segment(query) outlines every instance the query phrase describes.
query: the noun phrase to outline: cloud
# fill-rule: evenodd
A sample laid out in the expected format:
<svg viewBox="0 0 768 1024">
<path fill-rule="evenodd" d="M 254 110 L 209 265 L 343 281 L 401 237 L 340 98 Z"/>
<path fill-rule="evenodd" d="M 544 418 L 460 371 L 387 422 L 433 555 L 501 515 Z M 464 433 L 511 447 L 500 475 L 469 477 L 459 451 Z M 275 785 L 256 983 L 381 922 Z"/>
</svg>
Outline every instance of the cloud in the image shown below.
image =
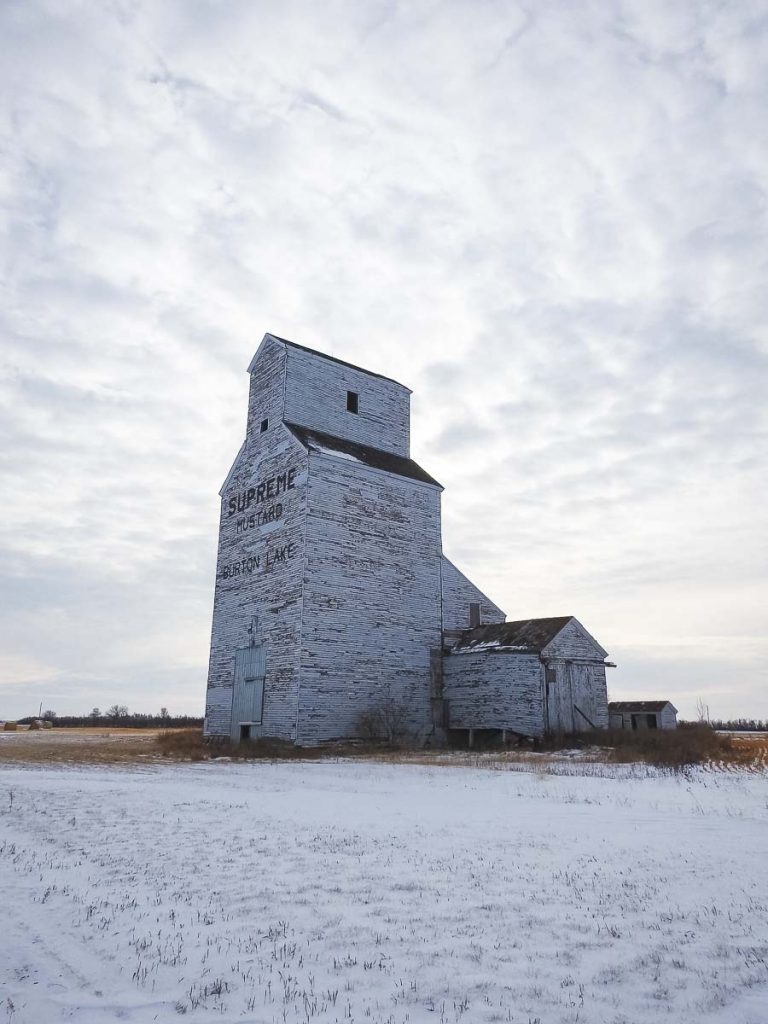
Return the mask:
<svg viewBox="0 0 768 1024">
<path fill-rule="evenodd" d="M 168 680 L 164 704 L 190 711 L 202 706 L 219 486 L 242 438 L 249 357 L 267 329 L 379 371 L 413 386 L 413 453 L 444 485 L 445 547 L 512 616 L 575 612 L 621 663 L 614 685 L 639 694 L 660 685 L 692 715 L 698 679 L 718 690 L 712 713 L 768 715 L 757 608 L 764 606 L 768 356 L 766 258 L 765 26 L 761 6 L 621 0 L 576 12 L 572 5 L 450 1 L 431 5 L 208 2 L 58 4 L 32 0 L 0 11 L 4 39 L 0 257 L 4 268 L 0 397 L 4 518 L 0 534 L 8 593 L 0 713 L 22 714 L 29 687 L 61 688 L 60 711 L 150 700 L 149 675 Z M 728 651 L 741 650 L 737 677 Z"/>
</svg>

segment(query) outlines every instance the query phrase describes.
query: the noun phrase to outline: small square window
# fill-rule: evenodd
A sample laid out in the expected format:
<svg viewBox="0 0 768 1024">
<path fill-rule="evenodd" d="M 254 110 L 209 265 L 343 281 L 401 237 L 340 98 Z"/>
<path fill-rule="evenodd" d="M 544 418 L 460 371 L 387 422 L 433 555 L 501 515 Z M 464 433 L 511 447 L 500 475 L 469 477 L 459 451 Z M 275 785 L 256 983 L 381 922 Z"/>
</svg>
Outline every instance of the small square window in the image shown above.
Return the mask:
<svg viewBox="0 0 768 1024">
<path fill-rule="evenodd" d="M 347 411 L 357 414 L 358 412 L 358 393 L 351 391 L 347 391 Z"/>
<path fill-rule="evenodd" d="M 262 433 L 267 431 L 269 424 L 269 423 L 268 419 L 265 419 L 261 421 L 260 428 L 260 432 Z"/>
</svg>

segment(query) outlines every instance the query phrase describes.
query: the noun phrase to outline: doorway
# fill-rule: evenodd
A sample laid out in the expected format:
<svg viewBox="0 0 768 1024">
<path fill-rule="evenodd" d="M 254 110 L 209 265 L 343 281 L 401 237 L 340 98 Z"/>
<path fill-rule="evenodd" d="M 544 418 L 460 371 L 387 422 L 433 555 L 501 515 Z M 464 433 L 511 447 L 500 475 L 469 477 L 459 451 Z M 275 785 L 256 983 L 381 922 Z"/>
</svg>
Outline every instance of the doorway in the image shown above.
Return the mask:
<svg viewBox="0 0 768 1024">
<path fill-rule="evenodd" d="M 253 735 L 253 727 L 262 725 L 266 662 L 264 645 L 260 643 L 235 651 L 232 704 L 231 737 L 233 744 L 251 739 Z"/>
</svg>

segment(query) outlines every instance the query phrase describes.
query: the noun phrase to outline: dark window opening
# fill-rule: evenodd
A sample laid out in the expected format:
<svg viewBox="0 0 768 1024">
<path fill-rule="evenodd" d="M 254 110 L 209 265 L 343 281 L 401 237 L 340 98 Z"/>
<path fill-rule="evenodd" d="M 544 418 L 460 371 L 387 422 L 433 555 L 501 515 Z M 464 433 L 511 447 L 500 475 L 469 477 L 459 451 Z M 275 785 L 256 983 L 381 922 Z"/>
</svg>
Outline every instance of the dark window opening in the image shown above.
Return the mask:
<svg viewBox="0 0 768 1024">
<path fill-rule="evenodd" d="M 554 684 L 556 681 L 556 668 L 548 666 L 545 669 L 546 682 L 549 684 Z"/>
<path fill-rule="evenodd" d="M 262 433 L 267 431 L 269 424 L 269 423 L 268 419 L 265 419 L 261 421 L 260 428 L 260 432 Z"/>
<path fill-rule="evenodd" d="M 631 726 L 633 730 L 644 729 L 658 729 L 657 714 L 631 714 Z"/>
<path fill-rule="evenodd" d="M 250 725 L 246 724 L 241 724 L 240 729 L 240 737 L 241 741 L 246 741 L 250 739 Z"/>
<path fill-rule="evenodd" d="M 358 393 L 351 391 L 347 391 L 347 411 L 357 414 L 358 412 Z"/>
<path fill-rule="evenodd" d="M 469 606 L 469 621 L 470 627 L 475 627 L 480 625 L 480 604 L 477 602 L 471 602 Z"/>
</svg>

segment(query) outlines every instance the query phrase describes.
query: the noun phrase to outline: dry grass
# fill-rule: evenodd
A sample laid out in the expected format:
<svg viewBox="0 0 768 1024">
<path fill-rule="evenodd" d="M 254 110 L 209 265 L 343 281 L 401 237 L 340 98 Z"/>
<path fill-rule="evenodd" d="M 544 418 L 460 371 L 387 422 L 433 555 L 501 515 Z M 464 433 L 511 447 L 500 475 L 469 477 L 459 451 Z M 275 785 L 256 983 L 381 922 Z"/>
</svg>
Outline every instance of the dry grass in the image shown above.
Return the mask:
<svg viewBox="0 0 768 1024">
<path fill-rule="evenodd" d="M 99 764 L 141 762 L 164 760 L 191 761 L 199 762 L 225 757 L 235 760 L 303 760 L 345 756 L 370 756 L 381 752 L 380 745 L 345 744 L 315 748 L 297 748 L 292 743 L 275 740 L 254 741 L 235 747 L 228 744 L 204 744 L 201 728 L 160 730 L 81 727 L 31 732 L 27 730 L 0 735 L 0 762 Z"/>
<path fill-rule="evenodd" d="M 666 768 L 681 769 L 694 765 L 712 763 L 741 765 L 751 760 L 750 751 L 733 743 L 731 737 L 715 732 L 709 725 L 698 724 L 670 730 L 610 730 L 585 734 L 585 742 L 599 743 L 609 749 L 611 761 L 621 763 L 642 762 Z"/>
<path fill-rule="evenodd" d="M 768 768 L 768 734 L 762 733 L 749 734 L 730 735 L 729 738 L 735 750 L 743 761 L 753 767 Z"/>
<path fill-rule="evenodd" d="M 102 764 L 140 761 L 155 757 L 158 730 L 139 730 L 95 728 L 34 730 L 20 731 L 6 735 L 0 733 L 0 762 L 59 763 L 85 763 Z"/>
<path fill-rule="evenodd" d="M 199 761 L 206 759 L 211 755 L 211 748 L 203 743 L 202 729 L 178 729 L 176 730 L 164 730 L 156 736 L 155 745 L 160 754 L 165 757 L 177 759 Z"/>
<path fill-rule="evenodd" d="M 722 767 L 759 767 L 766 762 L 764 747 L 753 739 L 739 737 L 717 732 L 707 724 L 684 724 L 674 730 L 597 730 L 570 736 L 553 736 L 541 742 L 540 749 L 553 751 L 572 747 L 600 749 L 601 759 L 613 763 L 642 763 L 673 770 L 681 770 L 694 765 L 714 765 Z"/>
<path fill-rule="evenodd" d="M 274 740 L 255 741 L 237 746 L 204 743 L 201 729 L 144 730 L 111 728 L 86 728 L 0 733 L 0 762 L 96 764 L 151 762 L 161 760 L 192 761 L 198 762 L 222 758 L 237 760 L 308 760 L 341 757 L 420 765 L 509 768 L 545 772 L 571 765 L 605 763 L 646 763 L 678 771 L 694 764 L 707 764 L 720 768 L 745 768 L 759 771 L 768 768 L 768 737 L 764 734 L 723 735 L 705 727 L 687 727 L 674 731 L 614 732 L 604 731 L 570 737 L 553 738 L 535 752 L 525 748 L 491 751 L 399 750 L 372 743 L 350 743 L 298 749 L 293 744 Z"/>
<path fill-rule="evenodd" d="M 379 756 L 383 750 L 389 749 L 381 744 L 373 742 L 359 742 L 337 743 L 316 747 L 297 747 L 291 742 L 268 738 L 253 740 L 236 745 L 228 743 L 204 743 L 201 729 L 182 729 L 165 731 L 158 736 L 157 745 L 163 756 L 179 759 L 204 760 L 226 757 L 236 760 L 314 760 L 326 758 Z"/>
</svg>

